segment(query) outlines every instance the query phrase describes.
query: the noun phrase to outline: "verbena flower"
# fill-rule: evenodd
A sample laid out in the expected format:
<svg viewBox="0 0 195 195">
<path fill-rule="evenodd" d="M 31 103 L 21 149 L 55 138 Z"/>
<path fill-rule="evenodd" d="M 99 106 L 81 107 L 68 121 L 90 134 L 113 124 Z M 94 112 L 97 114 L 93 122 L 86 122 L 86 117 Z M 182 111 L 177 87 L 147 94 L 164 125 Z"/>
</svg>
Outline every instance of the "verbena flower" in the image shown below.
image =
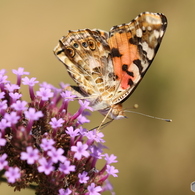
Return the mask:
<svg viewBox="0 0 195 195">
<path fill-rule="evenodd" d="M 24 68 L 17 68 L 19 69 L 12 72 L 17 75 L 17 80 L 15 85 L 8 81 L 4 70 L 0 70 L 0 172 L 0 180 L 4 182 L 6 177 L 8 184 L 18 190 L 31 187 L 36 190 L 36 194 L 63 195 L 98 195 L 107 190 L 111 191 L 113 195 L 111 184 L 107 181 L 110 175 L 117 177 L 118 170 L 110 164 L 117 163 L 116 156 L 103 153 L 104 145 L 103 133 L 95 130 L 89 131 L 82 127 L 82 124 L 90 122 L 86 117 L 89 113 L 85 110 L 92 110 L 88 101 L 78 100 L 80 106 L 78 110 L 72 114 L 68 112 L 69 103 L 74 100 L 74 95 L 63 89 L 67 86 L 61 83 L 61 88 L 56 88 L 50 84 L 45 83 L 39 84 L 40 88 L 34 92 L 34 87 L 38 82 L 35 78 L 21 77 L 30 73 L 24 71 Z M 22 94 L 20 88 L 22 84 L 28 86 L 29 90 L 30 102 L 22 101 Z M 96 168 L 98 160 L 105 160 L 105 165 L 99 170 Z"/>
</svg>

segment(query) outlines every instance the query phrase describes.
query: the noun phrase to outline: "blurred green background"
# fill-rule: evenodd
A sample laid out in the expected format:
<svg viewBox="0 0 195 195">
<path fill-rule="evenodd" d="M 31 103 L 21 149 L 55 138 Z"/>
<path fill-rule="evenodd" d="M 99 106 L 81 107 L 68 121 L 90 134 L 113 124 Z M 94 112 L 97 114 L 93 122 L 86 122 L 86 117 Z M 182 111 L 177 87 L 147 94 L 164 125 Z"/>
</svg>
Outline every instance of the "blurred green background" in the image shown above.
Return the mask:
<svg viewBox="0 0 195 195">
<path fill-rule="evenodd" d="M 149 0 L 77 0 L 73 1 L 61 0 L 56 1 L 36 0 L 31 1 L 27 0 L 20 0 L 16 1 L 6 0 L 0 0 L 0 68 L 7 68 L 10 81 L 15 82 L 15 76 L 11 73 L 11 69 L 21 67 L 30 72 L 32 77 L 36 77 L 41 82 L 45 81 L 56 86 L 62 81 L 66 83 L 74 84 L 72 80 L 68 75 L 64 66 L 57 60 L 53 54 L 53 50 L 61 36 L 66 35 L 68 30 L 73 30 L 85 28 L 96 28 L 108 30 L 114 25 L 128 22 L 143 11 L 160 12 L 164 13 L 168 19 L 168 28 L 157 55 L 145 77 L 139 86 L 130 98 L 124 104 L 124 108 L 131 108 L 136 103 L 140 105 L 137 111 L 151 115 L 173 119 L 173 123 L 168 123 L 158 120 L 152 119 L 134 114 L 128 113 L 128 119 L 119 120 L 112 123 L 102 131 L 105 135 L 106 145 L 109 149 L 106 152 L 115 154 L 118 158 L 118 163 L 114 164 L 119 171 L 118 178 L 110 178 L 117 195 L 127 195 L 131 194 L 136 195 L 171 195 L 175 194 L 180 195 L 188 195 L 193 194 L 190 189 L 190 183 L 195 180 L 195 111 L 194 107 L 195 97 L 194 85 L 195 81 L 195 51 L 194 46 L 195 42 L 194 38 L 195 30 L 195 0 Z M 15 194 L 34 194 L 34 192 L 26 190 L 20 192 L 14 193 L 12 188 L 1 183 L 0 192 L 8 195 Z M 99 113 L 93 113 L 90 118 L 92 122 L 87 127 L 92 128 L 100 123 L 103 118 Z M 24 92 L 28 90 L 24 86 Z"/>
</svg>

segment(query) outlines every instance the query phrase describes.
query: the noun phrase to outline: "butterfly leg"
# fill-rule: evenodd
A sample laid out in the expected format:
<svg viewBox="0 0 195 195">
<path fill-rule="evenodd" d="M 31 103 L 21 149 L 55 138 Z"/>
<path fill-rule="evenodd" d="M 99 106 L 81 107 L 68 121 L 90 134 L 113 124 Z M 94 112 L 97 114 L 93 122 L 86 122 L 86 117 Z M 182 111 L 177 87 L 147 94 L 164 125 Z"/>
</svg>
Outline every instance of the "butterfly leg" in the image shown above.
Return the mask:
<svg viewBox="0 0 195 195">
<path fill-rule="evenodd" d="M 100 128 L 101 127 L 102 127 L 101 130 L 102 129 L 112 122 L 114 119 L 111 119 L 111 120 L 105 123 L 100 126 L 101 125 L 94 127 L 95 128 L 88 130 L 91 131 L 97 129 L 99 132 Z"/>
</svg>

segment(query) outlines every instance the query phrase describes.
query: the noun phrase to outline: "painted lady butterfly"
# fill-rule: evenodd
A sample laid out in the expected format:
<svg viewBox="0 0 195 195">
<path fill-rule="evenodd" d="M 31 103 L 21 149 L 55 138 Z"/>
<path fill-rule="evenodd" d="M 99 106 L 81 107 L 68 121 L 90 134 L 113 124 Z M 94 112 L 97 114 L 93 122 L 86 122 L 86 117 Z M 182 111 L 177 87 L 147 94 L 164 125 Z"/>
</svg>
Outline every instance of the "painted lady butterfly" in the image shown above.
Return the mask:
<svg viewBox="0 0 195 195">
<path fill-rule="evenodd" d="M 92 30 L 88 29 L 73 31 L 69 31 L 68 35 L 63 37 L 59 40 L 59 44 L 55 47 L 54 52 L 58 59 L 64 63 L 69 74 L 77 84 L 79 86 L 69 86 L 69 89 L 81 99 L 88 99 L 92 108 L 98 111 L 111 119 L 120 119 L 125 117 L 122 107 L 122 103 L 128 98 L 135 89 L 143 77 L 152 62 L 159 47 L 167 26 L 167 19 L 162 13 L 155 13 L 143 12 L 129 23 L 113 26 L 109 32 L 95 29 Z"/>
</svg>

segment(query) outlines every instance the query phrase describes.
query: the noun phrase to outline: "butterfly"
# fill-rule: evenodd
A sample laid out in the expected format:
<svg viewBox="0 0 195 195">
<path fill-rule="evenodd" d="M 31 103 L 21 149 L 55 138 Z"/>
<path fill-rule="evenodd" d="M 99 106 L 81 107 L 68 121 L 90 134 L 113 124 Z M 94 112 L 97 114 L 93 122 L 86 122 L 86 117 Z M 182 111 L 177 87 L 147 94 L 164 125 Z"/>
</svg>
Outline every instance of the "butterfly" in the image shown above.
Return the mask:
<svg viewBox="0 0 195 195">
<path fill-rule="evenodd" d="M 141 81 L 153 60 L 157 52 L 165 32 L 167 25 L 167 19 L 163 14 L 157 13 L 143 12 L 130 22 L 112 27 L 109 32 L 96 29 L 84 29 L 73 31 L 69 31 L 68 35 L 61 38 L 58 44 L 54 49 L 54 53 L 59 60 L 65 65 L 69 74 L 78 86 L 69 86 L 68 89 L 80 99 L 87 99 L 94 111 L 98 111 L 105 116 L 113 120 L 118 119 L 125 118 L 125 116 L 122 104 L 132 93 Z"/>
</svg>

